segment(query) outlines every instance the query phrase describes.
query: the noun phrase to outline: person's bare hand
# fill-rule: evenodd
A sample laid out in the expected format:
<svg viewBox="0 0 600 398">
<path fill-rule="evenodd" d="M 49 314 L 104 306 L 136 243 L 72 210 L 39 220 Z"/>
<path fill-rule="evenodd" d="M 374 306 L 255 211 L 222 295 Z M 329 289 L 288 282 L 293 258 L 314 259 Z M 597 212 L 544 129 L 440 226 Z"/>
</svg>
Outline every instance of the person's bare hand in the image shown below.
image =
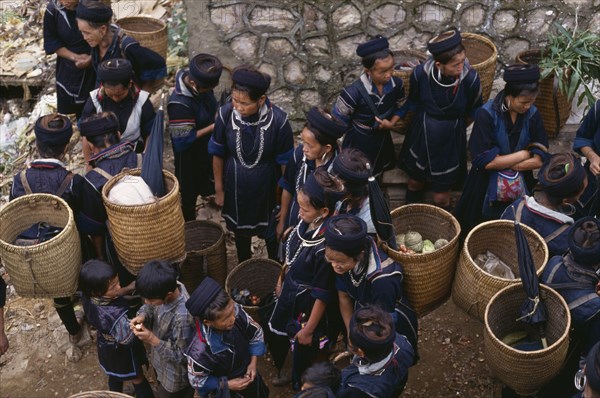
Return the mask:
<svg viewBox="0 0 600 398">
<path fill-rule="evenodd" d="M 229 390 L 235 391 L 239 391 L 243 390 L 248 387 L 248 385 L 253 381 L 248 377 L 238 377 L 240 378 L 236 378 L 228 380 L 228 386 Z"/>
</svg>

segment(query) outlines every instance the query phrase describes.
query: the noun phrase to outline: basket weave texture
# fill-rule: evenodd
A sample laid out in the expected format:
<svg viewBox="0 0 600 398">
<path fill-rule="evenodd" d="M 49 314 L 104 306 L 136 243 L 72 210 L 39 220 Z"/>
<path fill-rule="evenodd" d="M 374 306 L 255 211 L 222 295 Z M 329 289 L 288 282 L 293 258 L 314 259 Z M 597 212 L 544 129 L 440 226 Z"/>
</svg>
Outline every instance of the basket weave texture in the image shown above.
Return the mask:
<svg viewBox="0 0 600 398">
<path fill-rule="evenodd" d="M 520 283 L 517 250 L 514 229 L 514 222 L 510 220 L 494 220 L 480 224 L 471 230 L 466 239 L 459 259 L 452 289 L 452 298 L 455 303 L 469 314 L 483 322 L 486 306 L 492 297 L 504 287 Z M 528 242 L 538 277 L 541 275 L 548 260 L 548 249 L 546 243 L 538 233 L 526 225 L 520 224 Z M 473 261 L 478 254 L 485 254 L 488 250 L 498 256 L 512 271 L 517 279 L 512 280 L 494 276 L 486 272 Z"/>
<path fill-rule="evenodd" d="M 413 231 L 419 232 L 426 239 L 434 241 L 440 238 L 448 239 L 449 243 L 440 249 L 430 253 L 420 254 L 407 254 L 396 251 L 390 248 L 384 243 L 383 248 L 389 256 L 403 266 L 404 276 L 404 291 L 417 315 L 422 316 L 438 307 L 449 297 L 459 249 L 460 224 L 450 213 L 436 206 L 425 204 L 410 204 L 399 207 L 391 212 L 394 227 L 397 234 Z"/>
<path fill-rule="evenodd" d="M 230 295 L 234 289 L 240 290 L 244 289 L 248 289 L 252 295 L 256 295 L 262 299 L 268 294 L 274 291 L 278 279 L 281 273 L 282 267 L 278 262 L 268 259 L 260 259 L 256 258 L 244 261 L 234 268 L 227 277 L 225 285 L 226 292 Z M 259 321 L 259 306 L 241 306 L 254 320 Z"/>
<path fill-rule="evenodd" d="M 191 294 L 199 284 L 205 276 L 209 276 L 219 282 L 224 288 L 227 275 L 227 257 L 225 241 L 225 234 L 220 224 L 211 221 L 203 220 L 194 220 L 185 223 L 185 238 L 186 258 L 181 265 L 181 282 L 185 285 L 187 290 Z"/>
<path fill-rule="evenodd" d="M 397 65 L 401 59 L 415 59 L 424 62 L 427 58 L 427 54 L 421 51 L 411 50 L 394 50 L 394 58 Z M 401 78 L 403 83 L 405 99 L 408 98 L 410 87 L 410 76 L 414 69 L 395 69 L 393 72 L 393 76 Z M 406 134 L 412 120 L 414 113 L 410 112 L 396 123 L 392 130 L 393 131 L 400 134 Z"/>
<path fill-rule="evenodd" d="M 484 345 L 486 361 L 493 374 L 505 384 L 522 396 L 528 396 L 534 393 L 558 374 L 565 363 L 569 342 L 568 336 L 571 322 L 571 318 L 568 306 L 562 297 L 555 290 L 540 284 L 540 296 L 546 306 L 548 315 L 544 329 L 548 344 L 546 349 L 534 351 L 525 351 L 517 350 L 503 343 L 501 339 L 510 333 L 524 329 L 537 338 L 540 334 L 535 327 L 516 321 L 520 314 L 520 309 L 523 303 L 527 298 L 523 287 L 519 284 L 505 287 L 493 297 L 486 309 L 485 317 Z"/>
<path fill-rule="evenodd" d="M 127 17 L 116 20 L 116 23 L 124 33 L 133 38 L 140 43 L 141 46 L 151 49 L 166 59 L 167 57 L 167 25 L 162 21 L 155 18 L 139 16 L 135 16 L 133 17 Z"/>
<path fill-rule="evenodd" d="M 125 170 L 112 178 L 104 185 L 102 192 L 103 201 L 108 215 L 109 227 L 116 251 L 121 262 L 135 276 L 147 261 L 158 259 L 179 262 L 185 258 L 185 248 L 184 221 L 180 204 L 179 184 L 174 175 L 163 169 L 165 188 L 168 193 L 153 203 L 141 205 L 118 205 L 108 201 L 108 195 L 113 186 L 121 179 L 127 175 L 140 176 L 141 168 Z"/>
<path fill-rule="evenodd" d="M 0 210 L 0 256 L 3 262 L 19 296 L 25 297 L 46 298 L 64 297 L 72 295 L 76 290 L 82 260 L 79 235 L 75 225 L 73 213 L 67 203 L 62 199 L 56 196 L 48 194 L 32 194 L 20 197 L 12 201 Z M 18 235 L 33 225 L 40 222 L 45 222 L 63 229 L 57 236 L 45 242 L 30 246 L 17 246 L 13 244 Z"/>
<path fill-rule="evenodd" d="M 481 35 L 472 33 L 461 33 L 462 38 L 462 42 L 466 50 L 466 55 L 471 65 L 477 72 L 481 81 L 483 103 L 487 102 L 490 96 L 496 71 L 496 65 L 498 53 L 496 47 L 492 41 Z"/>
<path fill-rule="evenodd" d="M 89 391 L 87 392 L 83 392 L 72 395 L 67 398 L 131 398 L 131 396 L 126 394 L 110 391 Z"/>
<path fill-rule="evenodd" d="M 570 115 L 571 107 L 571 103 L 563 93 L 557 88 L 556 95 L 558 114 L 556 113 L 554 103 L 554 97 L 555 93 L 554 86 L 555 75 L 553 74 L 540 80 L 539 89 L 539 93 L 534 103 L 541 115 L 546 132 L 549 137 L 554 137 L 558 135 L 559 131 L 566 123 Z M 541 58 L 541 49 L 534 49 L 521 52 L 516 56 L 516 62 L 524 64 L 538 64 Z M 559 120 L 559 125 L 557 130 L 557 116 Z"/>
</svg>

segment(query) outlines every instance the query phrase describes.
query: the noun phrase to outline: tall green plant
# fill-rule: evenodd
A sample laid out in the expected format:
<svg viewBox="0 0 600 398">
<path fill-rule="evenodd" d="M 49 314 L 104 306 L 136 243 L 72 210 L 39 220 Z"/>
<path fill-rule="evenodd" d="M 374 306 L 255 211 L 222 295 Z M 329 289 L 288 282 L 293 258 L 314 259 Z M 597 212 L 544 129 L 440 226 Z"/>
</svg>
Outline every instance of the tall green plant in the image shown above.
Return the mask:
<svg viewBox="0 0 600 398">
<path fill-rule="evenodd" d="M 587 108 L 595 104 L 594 91 L 594 81 L 600 78 L 600 36 L 587 30 L 579 31 L 576 26 L 571 33 L 559 24 L 555 22 L 556 32 L 550 35 L 547 47 L 542 50 L 542 57 L 540 64 L 542 78 L 554 74 L 558 80 L 561 92 L 566 95 L 569 100 L 573 99 L 579 88 L 583 85 L 583 92 L 578 96 L 577 103 L 578 107 L 587 98 Z"/>
</svg>

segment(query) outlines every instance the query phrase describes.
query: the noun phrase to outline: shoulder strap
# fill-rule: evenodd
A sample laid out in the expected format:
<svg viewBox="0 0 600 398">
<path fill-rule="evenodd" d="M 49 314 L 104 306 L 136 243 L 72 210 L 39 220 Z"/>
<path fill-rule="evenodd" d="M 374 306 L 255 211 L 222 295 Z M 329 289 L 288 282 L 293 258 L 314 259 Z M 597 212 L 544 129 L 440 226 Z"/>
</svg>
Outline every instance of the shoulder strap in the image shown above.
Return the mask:
<svg viewBox="0 0 600 398">
<path fill-rule="evenodd" d="M 554 239 L 569 228 L 571 226 L 568 224 L 564 224 L 558 228 L 554 231 L 548 235 L 544 237 L 544 239 L 547 243 L 553 240 Z"/>
<path fill-rule="evenodd" d="M 525 200 L 521 200 L 517 208 L 515 215 L 515 219 L 517 222 L 521 222 L 522 212 L 525 204 Z"/>
<path fill-rule="evenodd" d="M 374 115 L 375 116 L 380 118 L 380 116 L 377 109 L 374 104 L 369 94 L 366 90 L 361 80 L 359 78 L 354 84 L 357 89 Z"/>
<path fill-rule="evenodd" d="M 113 177 L 111 174 L 104 170 L 99 167 L 96 167 L 91 170 L 94 171 L 101 175 L 103 177 L 108 180 L 112 178 Z"/>
<path fill-rule="evenodd" d="M 74 177 L 74 175 L 70 170 L 63 180 L 56 193 L 55 194 L 56 196 L 61 197 L 71 182 Z"/>
<path fill-rule="evenodd" d="M 33 193 L 27 179 L 26 174 L 26 169 L 20 173 L 20 179 L 23 186 L 24 190 L 26 194 L 31 194 Z"/>
<path fill-rule="evenodd" d="M 137 153 L 136 156 L 137 154 L 137 164 L 136 166 L 137 168 L 141 168 L 142 166 L 143 157 L 141 153 Z"/>
</svg>

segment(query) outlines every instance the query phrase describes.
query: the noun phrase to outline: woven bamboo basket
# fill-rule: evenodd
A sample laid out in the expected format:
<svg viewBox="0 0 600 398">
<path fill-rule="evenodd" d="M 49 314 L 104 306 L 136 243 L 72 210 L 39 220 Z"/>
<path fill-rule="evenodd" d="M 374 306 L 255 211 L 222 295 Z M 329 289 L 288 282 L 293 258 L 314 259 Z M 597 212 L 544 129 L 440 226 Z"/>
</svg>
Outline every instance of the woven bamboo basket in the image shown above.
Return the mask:
<svg viewBox="0 0 600 398">
<path fill-rule="evenodd" d="M 278 262 L 268 259 L 262 259 L 256 258 L 244 261 L 234 268 L 227 277 L 225 285 L 226 292 L 231 295 L 234 289 L 240 290 L 244 289 L 248 289 L 252 295 L 256 295 L 262 299 L 268 294 L 274 291 L 278 279 L 281 273 L 282 267 Z M 242 306 L 245 311 L 256 321 L 260 321 L 259 316 L 259 306 Z"/>
<path fill-rule="evenodd" d="M 535 327 L 516 321 L 520 314 L 520 309 L 527 297 L 521 284 L 506 287 L 496 293 L 487 306 L 485 313 L 484 345 L 486 361 L 493 374 L 505 384 L 522 396 L 528 396 L 533 394 L 558 374 L 565 363 L 569 342 L 568 336 L 571 320 L 569 309 L 563 298 L 555 290 L 540 284 L 540 296 L 546 306 L 548 315 L 544 329 L 548 344 L 547 348 L 535 351 L 521 351 L 504 344 L 500 339 L 513 332 L 522 330 L 527 331 L 534 338 L 539 338 L 539 330 Z"/>
<path fill-rule="evenodd" d="M 140 168 L 126 170 L 111 178 L 104 186 L 102 192 L 103 201 L 108 215 L 109 227 L 119 259 L 132 274 L 136 275 L 146 262 L 157 259 L 179 262 L 185 258 L 185 248 L 184 221 L 180 205 L 179 183 L 173 174 L 165 170 L 163 172 L 165 187 L 168 193 L 153 203 L 141 205 L 118 205 L 108 201 L 108 194 L 112 188 L 119 180 L 128 175 L 138 176 L 142 173 Z"/>
<path fill-rule="evenodd" d="M 466 239 L 458 262 L 452 290 L 453 301 L 461 308 L 472 316 L 483 322 L 486 306 L 492 297 L 504 287 L 520 283 L 517 250 L 514 229 L 514 222 L 510 220 L 494 220 L 479 224 L 470 231 Z M 521 224 L 522 229 L 527 239 L 538 276 L 541 275 L 548 260 L 548 251 L 547 244 L 539 234 L 528 226 Z M 498 256 L 512 271 L 517 279 L 507 279 L 494 276 L 486 272 L 473 261 L 478 254 L 485 254 L 488 250 Z"/>
<path fill-rule="evenodd" d="M 427 54 L 421 51 L 411 50 L 394 50 L 394 61 L 397 67 L 408 60 L 416 60 L 422 63 L 427 59 Z M 405 96 L 406 99 L 408 97 L 410 86 L 410 75 L 412 74 L 413 68 L 405 68 L 400 69 L 394 69 L 393 76 L 402 78 Z M 411 112 L 397 122 L 392 130 L 393 131 L 400 134 L 406 134 L 414 114 Z"/>
<path fill-rule="evenodd" d="M 430 253 L 420 254 L 406 254 L 393 250 L 383 243 L 383 248 L 390 257 L 403 265 L 404 275 L 404 291 L 418 316 L 422 316 L 438 307 L 450 296 L 450 291 L 455 270 L 455 265 L 459 250 L 460 225 L 450 213 L 436 206 L 424 204 L 410 204 L 399 207 L 391 212 L 394 227 L 397 234 L 413 231 L 419 232 L 425 239 L 436 240 L 440 238 L 448 239 L 449 243 L 440 249 Z"/>
<path fill-rule="evenodd" d="M 79 234 L 76 228 L 73 213 L 67 203 L 57 196 L 46 194 L 32 194 L 17 198 L 9 203 L 0 210 L 0 257 L 18 294 L 23 297 L 46 298 L 66 297 L 75 293 L 82 260 Z M 13 244 L 18 235 L 33 225 L 40 222 L 45 222 L 63 229 L 57 236 L 45 242 L 30 246 L 17 246 Z"/>
<path fill-rule="evenodd" d="M 195 290 L 205 276 L 209 276 L 217 281 L 224 287 L 227 274 L 227 257 L 225 241 L 225 234 L 220 224 L 211 221 L 201 220 L 194 220 L 185 223 L 185 237 L 186 259 L 182 262 L 180 267 L 181 273 L 181 280 L 190 294 Z"/>
<path fill-rule="evenodd" d="M 162 21 L 155 18 L 139 16 L 135 16 L 131 17 L 127 17 L 116 20 L 116 23 L 124 33 L 133 38 L 140 43 L 141 46 L 151 49 L 160 55 L 165 59 L 167 58 L 167 45 L 168 47 L 167 36 L 168 32 L 166 24 Z"/>
<path fill-rule="evenodd" d="M 496 71 L 496 65 L 498 53 L 496 47 L 492 41 L 481 35 L 472 33 L 462 33 L 462 43 L 466 50 L 466 55 L 471 65 L 477 72 L 481 81 L 483 103 L 487 102 L 490 96 L 491 91 Z"/>
<path fill-rule="evenodd" d="M 72 395 L 67 398 L 131 398 L 131 396 L 126 394 L 110 391 L 89 391 L 87 392 L 83 392 Z"/>
<path fill-rule="evenodd" d="M 571 107 L 571 101 L 562 93 L 558 87 L 558 82 L 553 73 L 541 80 L 539 86 L 540 90 L 535 102 L 535 105 L 538 109 L 542 118 L 545 130 L 549 137 L 555 137 L 566 123 L 570 115 Z M 541 59 L 541 49 L 533 49 L 521 52 L 516 56 L 516 62 L 524 64 L 538 64 Z"/>
</svg>

